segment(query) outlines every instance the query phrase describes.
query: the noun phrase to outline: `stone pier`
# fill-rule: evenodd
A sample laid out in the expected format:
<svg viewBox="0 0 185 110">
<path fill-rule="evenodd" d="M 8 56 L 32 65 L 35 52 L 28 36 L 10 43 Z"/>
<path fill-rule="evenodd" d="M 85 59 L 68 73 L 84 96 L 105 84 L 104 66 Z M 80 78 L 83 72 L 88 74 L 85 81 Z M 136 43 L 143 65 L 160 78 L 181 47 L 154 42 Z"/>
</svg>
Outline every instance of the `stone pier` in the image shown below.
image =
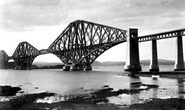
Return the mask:
<svg viewBox="0 0 185 110">
<path fill-rule="evenodd" d="M 177 35 L 177 41 L 176 39 L 177 46 L 176 55 L 176 59 L 174 67 L 174 71 L 179 71 L 184 70 L 184 64 L 183 51 L 183 46 L 182 37 L 179 32 Z"/>
<path fill-rule="evenodd" d="M 68 65 L 64 65 L 66 66 L 63 66 L 63 71 L 81 71 L 86 70 L 87 71 L 92 70 L 92 66 L 88 66 L 76 65 L 72 66 Z"/>
<path fill-rule="evenodd" d="M 84 70 L 83 66 L 78 66 L 80 65 L 77 66 L 76 64 L 75 66 L 71 66 L 71 71 L 77 71 Z"/>
<path fill-rule="evenodd" d="M 92 70 L 92 66 L 87 66 L 83 69 L 87 71 L 88 71 Z"/>
<path fill-rule="evenodd" d="M 143 70 L 141 68 L 139 56 L 139 47 L 138 40 L 136 39 L 138 36 L 138 29 L 129 29 L 127 36 L 127 54 L 126 65 L 124 66 L 124 70 L 127 71 L 139 71 Z"/>
<path fill-rule="evenodd" d="M 66 65 L 64 66 L 63 67 L 63 71 L 70 71 L 70 66 Z"/>
<path fill-rule="evenodd" d="M 149 71 L 159 71 L 158 61 L 157 48 L 157 41 L 156 40 L 152 40 L 152 49 L 151 47 L 152 51 L 152 55 L 150 63 Z"/>
</svg>

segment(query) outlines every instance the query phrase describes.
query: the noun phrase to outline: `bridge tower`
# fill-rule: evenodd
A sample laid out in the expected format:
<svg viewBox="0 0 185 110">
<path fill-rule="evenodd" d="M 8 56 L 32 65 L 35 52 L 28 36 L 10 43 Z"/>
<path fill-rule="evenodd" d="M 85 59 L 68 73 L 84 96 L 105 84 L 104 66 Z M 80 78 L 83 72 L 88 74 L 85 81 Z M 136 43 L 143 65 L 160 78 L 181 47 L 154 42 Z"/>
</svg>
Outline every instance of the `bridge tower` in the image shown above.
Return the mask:
<svg viewBox="0 0 185 110">
<path fill-rule="evenodd" d="M 126 65 L 124 66 L 124 70 L 127 71 L 139 71 L 143 70 L 141 68 L 139 56 L 139 51 L 138 38 L 137 40 L 138 34 L 138 29 L 134 29 L 130 28 L 127 35 L 127 54 Z"/>
<path fill-rule="evenodd" d="M 20 43 L 19 43 L 17 47 L 12 56 L 12 59 L 14 59 L 16 67 L 14 68 L 16 69 L 23 70 L 27 69 L 31 69 L 31 66 L 33 61 L 36 57 L 37 56 L 40 54 L 39 50 L 38 50 L 30 44 L 27 42 L 22 42 Z"/>
</svg>

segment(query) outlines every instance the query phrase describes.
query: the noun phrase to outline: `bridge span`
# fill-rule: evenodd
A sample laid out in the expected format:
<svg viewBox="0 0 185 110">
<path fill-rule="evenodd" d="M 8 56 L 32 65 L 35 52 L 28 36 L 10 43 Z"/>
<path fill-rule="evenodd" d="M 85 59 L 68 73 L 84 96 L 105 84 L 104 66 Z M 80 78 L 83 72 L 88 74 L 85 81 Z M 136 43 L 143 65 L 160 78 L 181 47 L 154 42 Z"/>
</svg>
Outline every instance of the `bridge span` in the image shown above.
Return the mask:
<svg viewBox="0 0 185 110">
<path fill-rule="evenodd" d="M 181 29 L 164 32 L 153 34 L 143 36 L 139 36 L 138 38 L 138 30 L 136 29 L 129 29 L 127 39 L 127 59 L 126 64 L 124 68 L 125 70 L 130 71 L 139 71 L 143 70 L 141 68 L 139 57 L 139 47 L 138 43 L 142 42 L 151 41 L 152 49 L 151 47 L 152 52 L 152 56 L 151 58 L 149 70 L 152 71 L 159 71 L 158 61 L 157 46 L 157 40 L 171 38 L 176 37 L 176 51 L 177 49 L 176 55 L 176 59 L 175 63 L 174 68 L 175 71 L 179 71 L 184 70 L 184 64 L 183 51 L 183 47 L 182 36 L 184 36 L 185 34 L 185 29 Z"/>
<path fill-rule="evenodd" d="M 169 38 L 176 37 L 177 41 L 176 43 L 177 45 L 177 56 L 174 68 L 175 71 L 179 71 L 184 70 L 183 46 L 182 38 L 185 34 L 185 29 L 181 29 L 175 30 L 159 33 L 142 36 L 138 36 L 138 29 L 131 29 L 125 30 L 100 24 L 82 20 L 77 20 L 70 23 L 62 32 L 50 46 L 46 49 L 39 50 L 27 42 L 23 42 L 19 43 L 16 49 L 11 57 L 3 57 L 5 63 L 10 59 L 14 60 L 16 65 L 15 69 L 30 69 L 33 61 L 37 56 L 45 54 L 51 53 L 57 56 L 65 65 L 63 69 L 67 71 L 72 70 L 92 70 L 91 64 L 95 61 L 97 57 L 98 57 L 107 50 L 118 44 L 126 42 L 127 44 L 127 57 L 126 64 L 123 68 L 127 71 L 141 71 L 142 69 L 140 64 L 139 51 L 139 43 L 144 42 L 151 42 L 152 48 L 152 54 L 149 71 L 159 71 L 158 61 L 157 48 L 157 40 L 165 39 Z"/>
<path fill-rule="evenodd" d="M 40 51 L 33 46 L 27 42 L 23 42 L 19 43 L 19 44 L 11 57 L 15 62 L 16 66 L 16 69 L 28 69 L 31 67 L 32 63 L 37 56 L 44 54 L 51 53 L 55 55 L 65 64 L 64 69 L 65 70 L 92 70 L 91 64 L 96 60 L 96 58 L 106 51 L 114 46 L 124 42 L 126 42 L 126 30 L 120 29 L 91 22 L 82 20 L 77 20 L 75 21 L 70 23 L 62 32 L 50 46 L 46 49 L 40 50 Z"/>
</svg>

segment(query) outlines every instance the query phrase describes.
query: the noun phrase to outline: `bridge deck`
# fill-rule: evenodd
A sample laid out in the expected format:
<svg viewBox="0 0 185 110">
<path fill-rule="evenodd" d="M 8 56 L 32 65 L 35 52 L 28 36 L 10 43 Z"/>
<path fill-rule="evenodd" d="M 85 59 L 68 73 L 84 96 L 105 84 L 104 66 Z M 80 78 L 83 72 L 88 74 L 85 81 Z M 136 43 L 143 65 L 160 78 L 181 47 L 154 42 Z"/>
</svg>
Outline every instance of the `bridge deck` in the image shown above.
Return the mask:
<svg viewBox="0 0 185 110">
<path fill-rule="evenodd" d="M 183 29 L 181 29 L 169 31 L 159 33 L 142 36 L 140 36 L 136 39 L 138 39 L 138 42 L 143 42 L 147 41 L 156 40 L 170 38 L 177 37 L 179 35 L 184 36 L 185 34 L 185 28 Z"/>
</svg>

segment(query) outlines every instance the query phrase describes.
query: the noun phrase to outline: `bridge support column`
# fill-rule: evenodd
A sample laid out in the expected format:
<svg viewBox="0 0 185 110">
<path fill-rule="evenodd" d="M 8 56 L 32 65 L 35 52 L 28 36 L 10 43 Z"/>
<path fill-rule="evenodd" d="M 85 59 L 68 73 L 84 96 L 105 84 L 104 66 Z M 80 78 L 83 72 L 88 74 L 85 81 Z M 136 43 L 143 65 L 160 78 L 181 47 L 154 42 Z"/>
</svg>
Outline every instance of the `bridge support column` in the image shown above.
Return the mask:
<svg viewBox="0 0 185 110">
<path fill-rule="evenodd" d="M 152 57 L 150 63 L 149 71 L 159 71 L 158 61 L 157 48 L 157 41 L 156 40 L 152 40 Z"/>
<path fill-rule="evenodd" d="M 84 70 L 83 66 L 78 66 L 80 65 L 77 66 L 76 64 L 75 66 L 71 66 L 71 71 L 79 71 Z"/>
<path fill-rule="evenodd" d="M 77 66 L 77 70 L 81 70 L 79 71 L 84 70 L 84 67 L 82 66 Z"/>
<path fill-rule="evenodd" d="M 77 66 L 71 66 L 70 69 L 72 71 L 77 71 Z"/>
<path fill-rule="evenodd" d="M 63 71 L 70 71 L 70 66 L 65 65 L 64 67 L 63 65 Z"/>
<path fill-rule="evenodd" d="M 174 71 L 179 71 L 184 70 L 184 64 L 183 51 L 183 46 L 182 37 L 178 32 L 177 39 L 177 48 L 176 57 L 176 61 L 174 67 Z"/>
<path fill-rule="evenodd" d="M 137 38 L 138 36 L 138 29 L 129 29 L 127 37 L 127 56 L 126 65 L 124 66 L 124 70 L 127 71 L 139 71 L 143 70 L 141 68 L 139 56 L 139 49 L 138 40 L 134 38 Z"/>
<path fill-rule="evenodd" d="M 92 66 L 87 66 L 86 65 L 85 70 L 88 71 L 92 70 Z"/>
</svg>

